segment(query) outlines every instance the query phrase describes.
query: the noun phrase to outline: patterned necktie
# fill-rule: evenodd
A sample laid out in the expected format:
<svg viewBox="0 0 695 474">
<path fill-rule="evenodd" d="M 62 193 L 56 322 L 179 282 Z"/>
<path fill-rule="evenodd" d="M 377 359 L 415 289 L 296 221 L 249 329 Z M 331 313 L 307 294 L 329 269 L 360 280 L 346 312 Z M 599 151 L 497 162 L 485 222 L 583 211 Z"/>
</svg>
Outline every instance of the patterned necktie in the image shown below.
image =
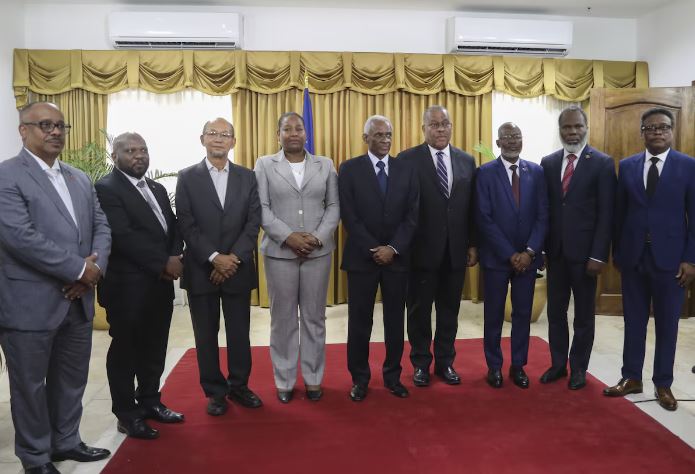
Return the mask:
<svg viewBox="0 0 695 474">
<path fill-rule="evenodd" d="M 385 171 L 385 165 L 383 161 L 379 161 L 375 164 L 379 170 L 376 175 L 377 179 L 382 195 L 386 195 L 388 181 L 388 177 Z"/>
<path fill-rule="evenodd" d="M 446 167 L 444 161 L 444 153 L 441 151 L 436 152 L 437 160 L 437 172 L 439 184 L 442 191 L 446 198 L 450 198 L 449 197 L 448 176 Z"/>
<path fill-rule="evenodd" d="M 139 189 L 141 193 L 150 207 L 166 233 L 167 230 L 167 226 L 163 216 L 154 202 L 145 188 L 146 184 L 144 180 L 140 180 L 136 185 Z"/>
<path fill-rule="evenodd" d="M 512 191 L 513 196 L 518 207 L 520 204 L 520 190 L 519 176 L 517 172 L 518 165 L 511 165 L 509 168 L 513 171 L 511 183 Z"/>
<path fill-rule="evenodd" d="M 652 163 L 649 168 L 647 176 L 646 192 L 647 196 L 651 198 L 654 194 L 659 180 L 659 174 L 657 165 L 659 158 L 654 156 L 649 159 Z"/>
<path fill-rule="evenodd" d="M 574 160 L 577 158 L 575 154 L 568 154 L 567 158 L 568 162 L 565 169 L 562 179 L 562 185 L 563 197 L 568 192 L 570 182 L 574 172 Z"/>
</svg>

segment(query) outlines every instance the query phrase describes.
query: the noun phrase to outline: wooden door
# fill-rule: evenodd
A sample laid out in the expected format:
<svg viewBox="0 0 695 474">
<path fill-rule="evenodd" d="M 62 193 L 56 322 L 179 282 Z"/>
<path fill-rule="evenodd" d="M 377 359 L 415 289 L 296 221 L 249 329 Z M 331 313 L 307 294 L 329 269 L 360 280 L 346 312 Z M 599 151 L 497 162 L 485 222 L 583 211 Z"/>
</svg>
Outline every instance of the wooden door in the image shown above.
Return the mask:
<svg viewBox="0 0 695 474">
<path fill-rule="evenodd" d="M 590 144 L 613 157 L 617 168 L 619 160 L 644 150 L 644 143 L 640 135 L 640 118 L 642 113 L 651 107 L 663 107 L 669 109 L 674 115 L 675 119 L 673 148 L 695 157 L 695 95 L 693 87 L 679 88 L 621 89 L 593 89 L 590 98 Z M 598 280 L 596 314 L 622 315 L 622 306 L 620 273 L 610 264 Z M 695 292 L 692 285 L 687 294 L 684 312 L 687 316 L 695 316 Z"/>
</svg>

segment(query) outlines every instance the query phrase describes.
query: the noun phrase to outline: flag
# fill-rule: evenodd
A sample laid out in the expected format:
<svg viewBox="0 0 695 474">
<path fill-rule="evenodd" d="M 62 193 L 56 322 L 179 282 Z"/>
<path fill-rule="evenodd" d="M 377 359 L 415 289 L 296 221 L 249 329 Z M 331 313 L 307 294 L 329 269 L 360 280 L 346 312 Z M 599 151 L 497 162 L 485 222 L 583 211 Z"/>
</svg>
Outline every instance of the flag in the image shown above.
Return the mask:
<svg viewBox="0 0 695 474">
<path fill-rule="evenodd" d="M 305 79 L 305 86 L 303 96 L 303 113 L 302 113 L 304 121 L 306 136 L 306 150 L 311 154 L 315 154 L 314 144 L 313 119 L 312 106 L 308 88 L 307 79 Z"/>
</svg>

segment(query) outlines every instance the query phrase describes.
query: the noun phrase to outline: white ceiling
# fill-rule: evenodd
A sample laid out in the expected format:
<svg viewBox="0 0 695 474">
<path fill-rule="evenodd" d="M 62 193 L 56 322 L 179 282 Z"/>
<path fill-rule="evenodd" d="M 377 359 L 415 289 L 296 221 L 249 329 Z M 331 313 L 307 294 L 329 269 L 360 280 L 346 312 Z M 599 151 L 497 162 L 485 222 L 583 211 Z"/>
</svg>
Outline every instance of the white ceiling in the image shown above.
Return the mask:
<svg viewBox="0 0 695 474">
<path fill-rule="evenodd" d="M 143 5 L 186 5 L 266 7 L 300 7 L 333 8 L 425 10 L 507 13 L 607 17 L 628 18 L 638 18 L 667 4 L 676 3 L 676 0 L 583 0 L 582 2 L 575 0 L 442 0 L 435 1 L 417 0 L 351 0 L 347 3 L 343 0 L 235 0 L 228 1 L 202 0 L 27 0 L 26 4 L 104 4 Z"/>
</svg>

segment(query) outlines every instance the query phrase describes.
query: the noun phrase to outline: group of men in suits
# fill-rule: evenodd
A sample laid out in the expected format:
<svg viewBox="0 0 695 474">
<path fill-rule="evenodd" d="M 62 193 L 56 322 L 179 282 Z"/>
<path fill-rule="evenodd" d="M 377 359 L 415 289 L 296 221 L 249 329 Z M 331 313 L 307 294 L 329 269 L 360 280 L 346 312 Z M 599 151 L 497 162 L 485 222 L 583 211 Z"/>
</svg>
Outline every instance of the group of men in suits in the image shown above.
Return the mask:
<svg viewBox="0 0 695 474">
<path fill-rule="evenodd" d="M 370 116 L 363 129 L 368 153 L 345 162 L 339 172 L 340 211 L 348 235 L 341 265 L 348 274 L 348 365 L 353 381 L 351 400 L 364 401 L 371 375 L 368 360 L 376 288 L 382 287 L 386 352 L 383 368 L 384 385 L 396 398 L 410 395 L 400 380 L 406 309 L 415 387 L 430 384 L 430 368 L 449 385 L 461 383 L 454 365 L 459 306 L 466 268 L 481 262 L 485 287 L 484 342 L 489 384 L 498 389 L 503 383 L 500 341 L 505 297 L 511 285 L 512 317 L 511 379 L 518 387 L 529 387 L 525 366 L 536 269 L 548 266 L 548 308 L 551 366 L 540 378 L 547 384 L 569 375 L 569 389 L 583 388 L 594 337 L 596 279 L 607 263 L 612 239 L 614 260 L 622 275 L 625 330 L 622 377 L 618 384 L 603 391 L 609 397 L 641 392 L 647 320 L 652 305 L 657 333 L 653 380 L 658 404 L 671 411 L 678 407 L 671 390 L 679 313 L 686 287 L 695 279 L 695 159 L 672 149 L 674 117 L 666 108 L 649 109 L 640 119 L 646 151 L 621 161 L 617 183 L 612 159 L 587 145 L 587 117 L 580 107 L 571 107 L 560 113 L 558 125 L 563 149 L 543 158 L 540 166 L 520 158 L 523 140 L 519 126 L 507 122 L 498 129 L 499 158 L 476 169 L 474 158 L 451 145 L 452 122 L 445 107 L 431 106 L 423 114 L 424 143 L 390 158 L 393 129 L 388 117 Z M 159 391 L 172 313 L 173 281 L 180 277 L 189 297 L 202 389 L 208 398 L 207 413 L 215 417 L 227 412 L 226 397 L 253 409 L 263 403 L 248 387 L 251 361 L 249 338 L 250 292 L 256 286 L 255 251 L 261 216 L 255 173 L 231 163 L 227 157 L 235 142 L 233 125 L 221 118 L 205 123 L 201 138 L 207 157 L 179 173 L 175 217 L 165 188 L 144 176 L 150 164 L 146 141 L 136 133 L 121 134 L 113 143 L 114 170 L 93 187 L 85 174 L 57 160 L 70 127 L 55 104 L 38 101 L 21 109 L 19 130 L 24 146 L 19 155 L 0 164 L 0 338 L 9 372 L 16 452 L 28 473 L 58 473 L 52 461 L 96 461 L 110 456 L 109 451 L 84 445 L 78 432 L 89 361 L 95 285 L 99 280 L 99 301 L 106 307 L 112 340 L 107 359 L 107 372 L 119 431 L 135 438 L 154 439 L 159 433 L 144 420 L 178 424 L 185 417 L 162 404 Z M 220 370 L 217 340 L 221 303 L 226 327 L 229 375 Z M 567 314 L 570 294 L 575 295 L 574 336 L 570 346 Z M 433 303 L 437 312 L 434 337 L 431 318 Z"/>
</svg>

